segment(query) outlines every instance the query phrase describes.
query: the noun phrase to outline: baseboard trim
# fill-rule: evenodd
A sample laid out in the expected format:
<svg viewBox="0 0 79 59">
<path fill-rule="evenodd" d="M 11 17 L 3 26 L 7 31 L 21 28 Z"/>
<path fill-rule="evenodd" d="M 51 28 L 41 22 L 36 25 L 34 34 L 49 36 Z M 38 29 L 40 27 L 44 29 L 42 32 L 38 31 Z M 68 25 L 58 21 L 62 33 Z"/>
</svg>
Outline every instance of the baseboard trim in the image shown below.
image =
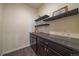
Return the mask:
<svg viewBox="0 0 79 59">
<path fill-rule="evenodd" d="M 29 46 L 31 45 L 29 44 L 26 46 L 19 47 L 11 50 L 9 50 L 7 51 L 2 53 L 1 56 L 3 56 L 5 54 L 18 50 Z"/>
</svg>

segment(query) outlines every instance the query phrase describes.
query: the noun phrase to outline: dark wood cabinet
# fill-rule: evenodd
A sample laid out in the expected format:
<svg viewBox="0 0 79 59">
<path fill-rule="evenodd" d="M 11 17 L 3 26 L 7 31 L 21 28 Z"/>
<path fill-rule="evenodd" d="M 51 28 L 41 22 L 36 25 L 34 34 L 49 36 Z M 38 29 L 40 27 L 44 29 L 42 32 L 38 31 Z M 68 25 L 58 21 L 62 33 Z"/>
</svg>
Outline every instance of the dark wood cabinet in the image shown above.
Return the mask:
<svg viewBox="0 0 79 59">
<path fill-rule="evenodd" d="M 42 42 L 46 45 L 51 48 L 51 50 L 55 51 L 55 52 L 60 54 L 57 55 L 61 54 L 59 55 L 67 56 L 71 55 L 73 53 L 72 49 L 70 49 L 66 47 L 55 42 L 44 39 L 43 40 Z"/>
<path fill-rule="evenodd" d="M 33 49 L 38 56 L 78 56 L 79 54 L 79 52 L 71 48 L 64 45 L 62 45 L 60 44 L 49 40 L 41 37 L 33 34 L 31 32 L 30 37 L 30 41 L 32 49 Z"/>
<path fill-rule="evenodd" d="M 42 56 L 59 56 L 60 54 L 56 52 L 48 46 L 45 44 L 43 44 L 48 42 L 43 41 L 43 38 L 39 37 L 37 39 L 37 53 Z"/>
<path fill-rule="evenodd" d="M 30 44 L 35 53 L 36 53 L 36 36 L 32 34 L 30 34 Z"/>
<path fill-rule="evenodd" d="M 37 55 L 45 56 L 46 54 L 46 52 L 44 44 L 40 41 L 42 39 L 38 37 L 37 40 Z"/>
</svg>

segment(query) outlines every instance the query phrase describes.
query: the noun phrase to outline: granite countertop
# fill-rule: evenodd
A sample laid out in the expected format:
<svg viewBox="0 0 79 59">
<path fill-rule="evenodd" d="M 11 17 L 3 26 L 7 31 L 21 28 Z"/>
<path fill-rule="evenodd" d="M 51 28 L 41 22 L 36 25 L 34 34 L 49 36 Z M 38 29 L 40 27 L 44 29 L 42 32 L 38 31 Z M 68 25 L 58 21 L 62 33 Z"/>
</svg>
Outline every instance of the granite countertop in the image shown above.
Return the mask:
<svg viewBox="0 0 79 59">
<path fill-rule="evenodd" d="M 79 39 L 78 38 L 74 38 L 68 37 L 57 35 L 50 34 L 39 32 L 41 33 L 31 33 L 37 36 L 39 36 L 46 39 L 53 41 L 66 46 L 76 49 L 78 52 L 79 50 Z"/>
</svg>

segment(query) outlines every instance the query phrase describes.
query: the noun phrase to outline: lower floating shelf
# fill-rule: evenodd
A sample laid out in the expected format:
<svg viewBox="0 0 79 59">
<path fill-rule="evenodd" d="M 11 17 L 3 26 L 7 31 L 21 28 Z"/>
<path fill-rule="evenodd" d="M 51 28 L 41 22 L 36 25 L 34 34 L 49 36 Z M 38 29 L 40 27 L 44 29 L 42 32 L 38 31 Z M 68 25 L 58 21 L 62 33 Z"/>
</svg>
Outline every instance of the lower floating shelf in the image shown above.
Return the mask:
<svg viewBox="0 0 79 59">
<path fill-rule="evenodd" d="M 49 24 L 38 24 L 40 25 L 35 25 L 35 27 L 47 26 L 49 26 Z"/>
</svg>

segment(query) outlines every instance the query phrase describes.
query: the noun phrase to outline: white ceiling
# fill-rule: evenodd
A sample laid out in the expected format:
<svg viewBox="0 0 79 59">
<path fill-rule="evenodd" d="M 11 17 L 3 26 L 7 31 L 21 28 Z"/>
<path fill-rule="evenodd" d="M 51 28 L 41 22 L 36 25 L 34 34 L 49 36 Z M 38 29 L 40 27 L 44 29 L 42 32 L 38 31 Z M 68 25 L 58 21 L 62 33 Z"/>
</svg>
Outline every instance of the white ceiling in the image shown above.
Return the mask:
<svg viewBox="0 0 79 59">
<path fill-rule="evenodd" d="M 34 8 L 39 8 L 45 3 L 28 3 L 28 5 Z"/>
</svg>

